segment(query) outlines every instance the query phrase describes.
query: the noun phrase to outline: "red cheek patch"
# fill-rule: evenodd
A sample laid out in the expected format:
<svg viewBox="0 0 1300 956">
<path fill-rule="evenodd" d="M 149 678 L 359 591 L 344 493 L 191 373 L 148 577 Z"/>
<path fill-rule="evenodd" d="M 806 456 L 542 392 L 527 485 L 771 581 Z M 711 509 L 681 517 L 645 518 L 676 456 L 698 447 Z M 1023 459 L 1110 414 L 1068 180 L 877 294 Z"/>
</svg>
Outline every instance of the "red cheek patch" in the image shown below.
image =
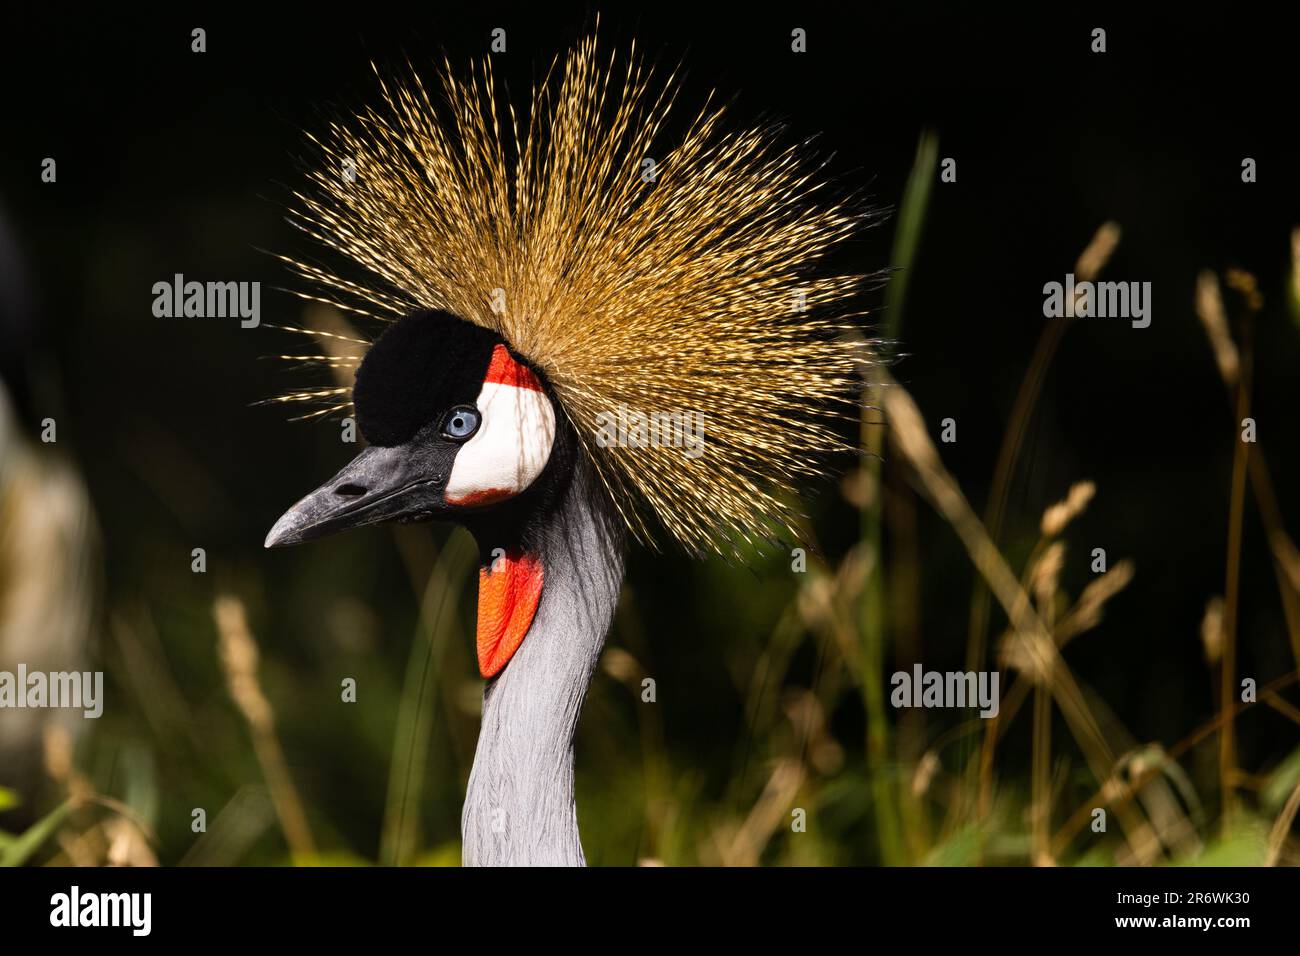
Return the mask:
<svg viewBox="0 0 1300 956">
<path fill-rule="evenodd" d="M 502 384 L 528 390 L 543 391 L 541 383 L 533 372 L 525 366 L 513 359 L 505 345 L 496 344 L 483 383 Z"/>
<path fill-rule="evenodd" d="M 506 489 L 489 489 L 476 491 L 457 497 L 444 493 L 444 499 L 448 504 L 460 507 L 477 507 L 496 503 L 512 496 L 513 492 Z"/>
<path fill-rule="evenodd" d="M 543 584 L 543 572 L 540 560 L 513 547 L 489 566 L 480 568 L 477 628 L 477 655 L 481 676 L 491 678 L 501 671 L 518 649 L 531 626 L 538 605 Z"/>
</svg>

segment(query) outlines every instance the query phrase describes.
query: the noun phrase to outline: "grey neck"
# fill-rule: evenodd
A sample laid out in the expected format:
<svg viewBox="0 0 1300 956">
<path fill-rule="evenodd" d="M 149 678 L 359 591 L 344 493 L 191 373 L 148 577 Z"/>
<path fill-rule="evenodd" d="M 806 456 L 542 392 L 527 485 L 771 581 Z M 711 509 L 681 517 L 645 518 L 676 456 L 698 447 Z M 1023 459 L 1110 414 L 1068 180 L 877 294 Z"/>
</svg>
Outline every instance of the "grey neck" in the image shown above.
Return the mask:
<svg viewBox="0 0 1300 956">
<path fill-rule="evenodd" d="M 463 861 L 466 866 L 538 865 L 585 865 L 578 831 L 573 778 L 573 741 L 579 714 L 616 605 L 624 569 L 624 539 L 592 480 L 589 467 L 581 459 L 557 506 L 528 531 L 528 549 L 542 559 L 543 590 L 531 628 L 506 668 L 485 687 L 480 734 L 462 815 Z"/>
</svg>

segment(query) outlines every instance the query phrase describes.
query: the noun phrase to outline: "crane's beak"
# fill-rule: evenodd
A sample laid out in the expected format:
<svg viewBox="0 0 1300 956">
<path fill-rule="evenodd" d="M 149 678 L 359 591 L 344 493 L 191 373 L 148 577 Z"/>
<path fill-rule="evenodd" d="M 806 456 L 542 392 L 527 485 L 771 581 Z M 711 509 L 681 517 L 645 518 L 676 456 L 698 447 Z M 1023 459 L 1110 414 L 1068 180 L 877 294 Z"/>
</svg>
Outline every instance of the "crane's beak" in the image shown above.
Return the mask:
<svg viewBox="0 0 1300 956">
<path fill-rule="evenodd" d="M 270 548 L 294 544 L 342 531 L 387 521 L 414 521 L 431 519 L 449 511 L 444 498 L 451 461 L 432 461 L 423 450 L 410 445 L 367 448 L 328 482 L 299 501 L 277 521 L 265 539 L 265 547 Z"/>
</svg>

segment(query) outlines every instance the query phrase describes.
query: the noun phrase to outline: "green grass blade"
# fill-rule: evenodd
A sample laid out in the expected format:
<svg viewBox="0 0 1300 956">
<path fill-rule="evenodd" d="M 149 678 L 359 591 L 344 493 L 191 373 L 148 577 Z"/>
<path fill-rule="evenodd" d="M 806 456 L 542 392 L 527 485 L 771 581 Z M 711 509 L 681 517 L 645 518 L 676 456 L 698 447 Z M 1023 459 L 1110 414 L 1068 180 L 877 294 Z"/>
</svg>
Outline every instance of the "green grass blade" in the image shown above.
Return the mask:
<svg viewBox="0 0 1300 956">
<path fill-rule="evenodd" d="M 62 824 L 71 811 L 71 801 L 65 801 L 46 816 L 34 824 L 5 847 L 0 853 L 0 866 L 20 866 L 25 864 L 31 857 Z"/>
</svg>

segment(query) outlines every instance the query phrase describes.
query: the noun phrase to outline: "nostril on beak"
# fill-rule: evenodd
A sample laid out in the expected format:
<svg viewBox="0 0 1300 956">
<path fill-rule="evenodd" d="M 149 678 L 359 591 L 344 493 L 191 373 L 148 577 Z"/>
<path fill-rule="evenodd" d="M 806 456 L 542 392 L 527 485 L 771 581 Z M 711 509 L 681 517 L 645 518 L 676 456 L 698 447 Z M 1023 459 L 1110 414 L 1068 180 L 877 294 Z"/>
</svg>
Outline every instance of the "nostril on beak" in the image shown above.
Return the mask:
<svg viewBox="0 0 1300 956">
<path fill-rule="evenodd" d="M 353 498 L 360 497 L 366 494 L 368 489 L 362 486 L 351 483 L 346 483 L 335 488 L 335 494 L 347 498 Z"/>
</svg>

